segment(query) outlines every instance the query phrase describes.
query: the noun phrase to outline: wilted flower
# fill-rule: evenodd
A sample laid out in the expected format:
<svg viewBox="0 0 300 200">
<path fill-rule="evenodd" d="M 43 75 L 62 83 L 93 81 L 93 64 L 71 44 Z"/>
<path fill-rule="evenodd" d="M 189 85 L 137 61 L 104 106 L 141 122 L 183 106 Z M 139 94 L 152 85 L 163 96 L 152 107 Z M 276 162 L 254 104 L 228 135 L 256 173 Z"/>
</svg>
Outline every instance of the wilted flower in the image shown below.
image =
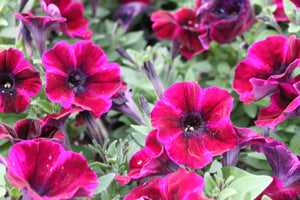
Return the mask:
<svg viewBox="0 0 300 200">
<path fill-rule="evenodd" d="M 69 151 L 65 151 L 63 147 L 58 143 L 42 139 L 38 139 L 36 140 L 31 140 L 23 141 L 12 146 L 8 158 L 4 159 L 0 159 L 7 168 L 7 178 L 14 188 L 23 189 L 23 199 L 28 199 L 30 195 L 34 200 L 45 199 L 51 200 L 64 199 L 68 199 L 80 197 L 93 197 L 92 191 L 97 188 L 98 182 L 96 173 L 89 167 L 85 158 L 80 154 Z"/>
<path fill-rule="evenodd" d="M 233 99 L 227 91 L 216 87 L 211 87 L 207 88 L 202 91 L 201 87 L 195 82 L 183 82 L 174 84 L 164 91 L 162 100 L 157 102 L 151 113 L 152 126 L 158 130 L 157 137 L 159 142 L 164 143 L 166 151 L 169 156 L 175 163 L 184 165 L 193 168 L 201 168 L 211 162 L 214 155 L 220 155 L 226 151 L 234 149 L 238 143 L 238 138 L 229 118 L 232 107 Z"/>
<path fill-rule="evenodd" d="M 280 35 L 275 36 L 269 36 L 264 40 L 254 43 L 248 51 L 248 58 L 239 63 L 235 70 L 235 75 L 233 83 L 233 87 L 240 95 L 240 100 L 247 104 L 259 100 L 268 95 L 273 93 L 278 90 L 281 83 L 289 83 L 292 79 L 292 73 L 299 64 L 300 52 L 300 39 L 296 39 L 293 34 L 289 39 Z"/>
<path fill-rule="evenodd" d="M 207 30 L 205 27 L 201 27 L 196 21 L 195 16 L 196 18 L 196 13 L 192 10 L 185 8 L 179 10 L 172 14 L 167 11 L 157 11 L 152 14 L 151 19 L 154 23 L 153 23 L 152 27 L 156 34 L 159 39 L 164 39 L 172 41 L 175 40 L 180 44 L 180 53 L 188 59 L 192 59 L 193 56 L 198 54 L 208 49 L 208 45 L 206 45 L 208 41 L 200 41 L 199 36 L 203 37 L 207 35 Z"/>
<path fill-rule="evenodd" d="M 99 116 L 109 110 L 111 106 L 111 96 L 120 88 L 120 67 L 115 63 L 108 63 L 107 58 L 102 49 L 91 42 L 83 41 L 78 42 L 72 45 L 69 45 L 63 41 L 58 43 L 51 49 L 45 52 L 42 58 L 42 63 L 46 70 L 46 83 L 45 90 L 49 99 L 54 102 L 60 102 L 64 108 L 68 108 L 73 105 L 80 107 L 84 110 L 92 111 L 95 115 Z"/>
<path fill-rule="evenodd" d="M 291 199 L 296 200 L 300 198 L 300 163 L 299 158 L 290 151 L 286 149 L 286 146 L 282 143 L 278 141 L 272 141 L 274 142 L 263 144 L 256 144 L 252 145 L 252 149 L 258 152 L 264 153 L 267 159 L 271 166 L 273 173 L 273 182 L 269 185 L 258 199 L 262 198 L 262 195 L 266 195 L 270 197 L 275 200 Z"/>
<path fill-rule="evenodd" d="M 129 164 L 129 168 L 128 175 L 116 175 L 116 179 L 120 185 L 124 185 L 128 183 L 132 180 L 139 180 L 146 177 L 158 175 L 164 175 L 175 171 L 180 167 L 172 161 L 168 156 L 164 148 L 163 144 L 157 141 L 157 130 L 153 130 L 147 135 L 146 141 L 145 148 L 141 150 L 134 154 L 130 160 Z"/>
<path fill-rule="evenodd" d="M 62 23 L 58 24 L 60 25 L 55 28 L 61 31 L 65 34 L 71 37 L 75 37 L 84 39 L 88 39 L 88 40 L 92 38 L 92 31 L 86 31 L 86 30 L 88 26 L 88 21 L 83 15 L 84 7 L 82 2 L 77 2 L 73 3 L 72 0 L 40 0 L 41 7 L 42 7 L 48 16 L 56 18 L 57 17 L 62 17 L 66 19 L 66 21 Z"/>
<path fill-rule="evenodd" d="M 47 31 L 48 29 L 52 29 L 61 22 L 65 22 L 65 19 L 60 17 L 53 18 L 45 16 L 36 16 L 32 13 L 28 10 L 27 13 L 23 13 L 19 14 L 19 13 L 13 15 L 17 18 L 21 19 L 23 23 L 30 32 L 35 43 L 36 47 L 39 52 L 40 56 L 42 56 L 42 55 L 46 49 L 46 37 Z M 27 36 L 23 38 L 26 39 L 26 43 L 28 41 Z"/>
<path fill-rule="evenodd" d="M 148 182 L 144 182 L 138 187 L 133 189 L 130 194 L 125 197 L 124 200 L 141 199 L 151 199 L 164 200 L 183 199 L 187 199 L 192 198 L 196 200 L 209 200 L 202 195 L 203 191 L 204 183 L 204 179 L 193 171 L 188 172 L 183 168 L 179 168 L 175 173 L 169 174 L 164 178 L 159 177 L 150 179 Z"/>
<path fill-rule="evenodd" d="M 25 60 L 22 52 L 16 49 L 9 48 L 8 50 L 2 50 L 0 53 L 0 112 L 4 112 L 21 113 L 25 111 L 28 107 L 30 103 L 30 97 L 35 96 L 39 93 L 42 83 L 39 72 Z"/>
<path fill-rule="evenodd" d="M 210 40 L 213 40 L 220 44 L 224 44 L 229 43 L 235 41 L 237 36 L 240 36 L 252 26 L 256 21 L 255 14 L 249 0 L 226 0 L 228 1 L 220 0 L 203 0 L 198 2 L 197 0 L 196 7 L 198 7 L 197 14 L 197 18 L 199 25 L 207 28 L 209 32 L 208 36 Z M 208 39 L 206 35 L 203 35 L 198 38 L 201 40 L 207 41 Z"/>
</svg>

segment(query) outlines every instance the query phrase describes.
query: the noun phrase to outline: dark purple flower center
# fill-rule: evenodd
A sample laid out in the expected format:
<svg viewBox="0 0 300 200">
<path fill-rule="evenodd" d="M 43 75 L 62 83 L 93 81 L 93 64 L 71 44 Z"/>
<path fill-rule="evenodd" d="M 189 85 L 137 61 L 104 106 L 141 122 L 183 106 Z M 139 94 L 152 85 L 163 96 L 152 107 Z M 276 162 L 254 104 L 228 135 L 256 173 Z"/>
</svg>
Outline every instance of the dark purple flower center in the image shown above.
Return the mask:
<svg viewBox="0 0 300 200">
<path fill-rule="evenodd" d="M 235 18 L 236 17 L 240 14 L 241 9 L 242 5 L 241 7 L 242 2 L 239 1 L 241 0 L 234 0 L 228 1 L 220 0 L 216 6 L 215 9 L 214 13 L 221 19 Z"/>
<path fill-rule="evenodd" d="M 204 130 L 205 128 L 205 123 L 200 114 L 198 113 L 188 113 L 188 114 L 184 116 L 183 121 L 184 135 L 187 136 L 192 134 L 196 131 L 200 130 Z"/>
<path fill-rule="evenodd" d="M 69 88 L 73 89 L 74 92 L 78 94 L 84 92 L 86 89 L 86 83 L 87 77 L 82 71 L 77 69 L 73 69 L 68 73 L 67 80 L 67 84 L 69 87 Z"/>
<path fill-rule="evenodd" d="M 15 86 L 15 81 L 13 76 L 12 76 L 8 73 L 1 73 L 0 76 L 0 89 L 1 93 L 8 93 L 13 91 Z"/>
</svg>

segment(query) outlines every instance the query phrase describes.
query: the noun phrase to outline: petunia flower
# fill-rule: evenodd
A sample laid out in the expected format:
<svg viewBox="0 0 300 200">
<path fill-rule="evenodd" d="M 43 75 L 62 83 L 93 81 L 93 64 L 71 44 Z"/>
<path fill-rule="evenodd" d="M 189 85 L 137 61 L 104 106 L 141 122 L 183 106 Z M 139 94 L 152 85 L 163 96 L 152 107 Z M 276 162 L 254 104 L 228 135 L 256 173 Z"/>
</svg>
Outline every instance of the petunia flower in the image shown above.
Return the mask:
<svg viewBox="0 0 300 200">
<path fill-rule="evenodd" d="M 133 119 L 140 124 L 143 124 L 142 120 L 143 120 L 140 112 L 137 106 L 133 100 L 132 97 L 132 89 L 127 87 L 127 85 L 124 81 L 120 81 L 122 82 L 122 86 L 120 88 L 112 97 L 112 105 L 111 109 L 119 111 L 127 115 Z"/>
<path fill-rule="evenodd" d="M 158 175 L 165 175 L 175 171 L 180 167 L 172 161 L 168 156 L 164 148 L 163 144 L 157 141 L 156 135 L 158 130 L 153 130 L 147 135 L 146 141 L 145 148 L 141 150 L 134 154 L 130 160 L 129 164 L 129 168 L 128 175 L 116 175 L 115 180 L 117 180 L 119 184 L 123 186 L 128 183 L 132 180 L 139 180 L 146 177 Z"/>
<path fill-rule="evenodd" d="M 289 199 L 288 197 L 292 197 L 290 199 L 300 199 L 300 163 L 299 158 L 290 151 L 286 149 L 286 146 L 282 143 L 278 141 L 272 141 L 274 142 L 263 144 L 256 144 L 252 145 L 252 149 L 258 152 L 264 153 L 267 159 L 271 166 L 273 173 L 273 182 L 265 190 L 262 194 L 259 199 L 264 195 L 268 196 L 275 200 Z"/>
<path fill-rule="evenodd" d="M 164 39 L 172 41 L 175 40 L 180 44 L 180 53 L 188 59 L 192 59 L 193 56 L 198 54 L 208 49 L 210 45 L 207 45 L 209 41 L 202 40 L 202 41 L 199 40 L 199 36 L 206 38 L 208 33 L 206 27 L 201 27 L 197 22 L 195 18 L 197 14 L 193 10 L 184 8 L 177 11 L 173 14 L 167 11 L 155 11 L 151 16 L 151 21 L 155 22 L 153 23 L 152 27 L 156 34 L 159 39 Z"/>
<path fill-rule="evenodd" d="M 235 149 L 227 151 L 223 153 L 223 166 L 235 166 L 237 162 L 239 153 L 241 149 L 243 149 L 253 144 L 263 144 L 269 142 L 271 142 L 273 139 L 270 137 L 264 137 L 260 134 L 248 128 L 244 128 L 236 127 L 234 126 L 235 131 L 239 138 L 239 140 L 238 144 Z"/>
<path fill-rule="evenodd" d="M 23 23 L 30 32 L 35 43 L 37 49 L 41 57 L 42 55 L 46 49 L 46 37 L 47 31 L 48 29 L 52 29 L 57 25 L 60 23 L 65 21 L 66 20 L 60 17 L 53 18 L 46 16 L 36 16 L 28 10 L 27 13 L 20 13 L 14 14 L 15 17 L 22 20 Z M 26 41 L 27 41 L 27 37 L 25 36 Z"/>
<path fill-rule="evenodd" d="M 63 147 L 58 143 L 42 139 L 32 140 L 23 141 L 17 144 L 13 145 L 9 153 L 9 157 L 5 159 L 4 163 L 8 170 L 7 173 L 7 178 L 14 188 L 23 189 L 23 199 L 30 199 L 31 196 L 35 200 L 48 199 L 46 200 L 68 199 L 80 197 L 88 197 L 93 198 L 92 191 L 98 186 L 97 174 L 89 167 L 85 158 L 80 154 L 69 151 L 65 151 Z"/>
<path fill-rule="evenodd" d="M 293 34 L 289 39 L 280 35 L 276 36 L 269 36 L 264 40 L 254 43 L 248 51 L 248 58 L 240 62 L 236 67 L 233 85 L 234 90 L 240 94 L 240 100 L 247 104 L 261 99 L 273 93 L 279 89 L 280 83 L 288 83 L 293 79 L 292 74 L 294 70 L 299 64 L 300 52 L 299 48 L 300 44 L 300 39 L 296 39 Z"/>
<path fill-rule="evenodd" d="M 16 49 L 9 48 L 8 50 L 4 50 L 0 51 L 0 112 L 21 113 L 25 111 L 28 107 L 30 103 L 30 97 L 36 96 L 39 92 L 42 85 L 42 82 L 40 78 L 40 73 L 24 59 L 24 56 L 22 52 Z"/>
<path fill-rule="evenodd" d="M 131 24 L 136 17 L 140 14 L 141 14 L 154 11 L 152 10 L 154 9 L 147 4 L 148 3 L 140 2 L 136 2 L 132 1 L 134 2 L 129 2 L 124 4 L 120 6 L 119 7 L 115 13 L 114 18 L 117 21 L 121 24 L 126 31 L 129 29 Z"/>
<path fill-rule="evenodd" d="M 271 97 L 271 104 L 269 107 L 265 107 L 260 110 L 257 120 L 255 122 L 256 125 L 264 127 L 267 126 L 272 129 L 279 123 L 283 121 L 288 118 L 300 116 L 300 74 L 294 78 L 288 83 L 280 83 L 279 88 Z"/>
<path fill-rule="evenodd" d="M 273 13 L 274 17 L 275 15 L 275 20 L 277 21 L 281 21 L 290 22 L 290 20 L 286 15 L 284 11 L 284 7 L 283 2 L 282 0 L 274 0 L 273 3 L 274 4 L 278 7 L 276 9 Z M 300 1 L 296 0 L 290 0 L 298 9 L 300 6 Z"/>
<path fill-rule="evenodd" d="M 125 196 L 124 200 L 141 199 L 153 199 L 162 200 L 185 199 L 206 200 L 210 200 L 203 196 L 204 179 L 193 171 L 188 172 L 183 168 L 179 168 L 176 172 L 169 174 L 164 178 L 159 177 L 150 179 L 148 182 L 143 182 L 139 187 L 135 188 L 126 196 Z"/>
<path fill-rule="evenodd" d="M 15 144 L 24 140 L 29 140 L 37 138 L 46 138 L 62 142 L 64 139 L 64 134 L 60 131 L 57 129 L 53 129 L 53 127 L 50 127 L 41 120 L 35 119 L 21 119 L 15 123 L 14 127 L 12 127 L 4 123 L 0 123 L 0 138 L 9 140 L 14 144 Z"/>
<path fill-rule="evenodd" d="M 88 41 L 81 41 L 69 46 L 65 41 L 57 43 L 54 47 L 43 54 L 42 63 L 46 70 L 46 83 L 45 90 L 48 97 L 51 101 L 61 103 L 64 108 L 68 108 L 73 105 L 92 112 L 97 116 L 99 116 L 103 113 L 107 112 L 110 108 L 112 103 L 110 99 L 113 94 L 118 90 L 121 84 L 120 79 L 120 67 L 115 63 L 108 63 L 106 56 L 101 48 Z"/>
<path fill-rule="evenodd" d="M 66 19 L 66 21 L 59 24 L 60 25 L 55 28 L 61 31 L 65 34 L 71 37 L 86 39 L 88 40 L 92 38 L 92 31 L 86 31 L 86 30 L 88 26 L 88 20 L 83 16 L 84 7 L 82 2 L 72 2 L 72 0 L 40 0 L 41 7 L 42 7 L 45 12 L 48 16 L 56 18 L 57 17 L 62 17 Z"/>
<path fill-rule="evenodd" d="M 227 91 L 216 87 L 210 87 L 203 90 L 196 82 L 182 82 L 173 85 L 166 89 L 161 100 L 156 103 L 151 113 L 152 126 L 158 130 L 157 137 L 159 142 L 164 143 L 166 151 L 169 156 L 175 163 L 184 165 L 193 168 L 200 168 L 205 166 L 212 161 L 213 156 L 222 154 L 226 151 L 234 149 L 238 143 L 238 138 L 229 118 L 232 107 L 233 99 Z"/>
<path fill-rule="evenodd" d="M 251 28 L 256 21 L 255 14 L 249 0 L 226 0 L 228 1 L 220 0 L 204 0 L 200 1 L 197 1 L 196 7 L 199 7 L 197 11 L 197 19 L 200 26 L 204 26 L 208 29 L 209 33 L 209 39 L 215 41 L 220 44 L 224 44 L 229 43 L 235 41 L 237 36 L 241 36 L 244 32 Z M 202 35 L 198 38 L 202 41 L 203 40 L 207 41 L 207 37 L 204 35 Z"/>
</svg>

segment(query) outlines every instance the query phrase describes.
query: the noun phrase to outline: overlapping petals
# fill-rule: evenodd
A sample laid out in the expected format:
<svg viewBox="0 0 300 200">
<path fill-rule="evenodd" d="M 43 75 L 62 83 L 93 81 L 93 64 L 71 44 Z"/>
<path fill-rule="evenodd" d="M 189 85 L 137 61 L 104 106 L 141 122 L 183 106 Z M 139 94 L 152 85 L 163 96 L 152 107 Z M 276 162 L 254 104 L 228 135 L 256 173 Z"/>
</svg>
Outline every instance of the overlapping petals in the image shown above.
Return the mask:
<svg viewBox="0 0 300 200">
<path fill-rule="evenodd" d="M 91 42 L 80 41 L 72 45 L 72 46 L 63 41 L 58 43 L 51 49 L 45 52 L 42 58 L 43 65 L 46 70 L 46 85 L 45 90 L 48 98 L 54 102 L 60 102 L 65 109 L 73 105 L 78 106 L 85 110 L 93 111 L 95 115 L 99 116 L 103 113 L 108 111 L 111 105 L 111 97 L 119 88 L 121 84 L 120 79 L 120 67 L 115 63 L 108 63 L 107 58 L 102 49 Z"/>
<path fill-rule="evenodd" d="M 207 34 L 207 29 L 204 27 L 200 27 L 200 25 L 196 22 L 195 17 L 196 13 L 192 10 L 184 8 L 172 14 L 167 11 L 157 11 L 152 14 L 151 19 L 154 22 L 152 26 L 153 30 L 155 31 L 158 38 L 163 39 L 170 40 L 174 40 L 178 42 L 181 46 L 180 51 L 181 54 L 191 60 L 193 56 L 198 54 L 208 49 L 207 41 L 204 40 L 201 42 L 198 37 L 200 36 L 204 38 Z"/>
<path fill-rule="evenodd" d="M 289 82 L 292 78 L 292 73 L 299 64 L 298 58 L 300 58 L 299 50 L 300 40 L 293 35 L 288 39 L 283 36 L 277 35 L 279 36 L 269 36 L 265 40 L 254 43 L 248 52 L 248 58 L 240 62 L 235 70 L 235 75 L 233 83 L 233 87 L 240 95 L 240 100 L 246 103 L 251 103 L 260 99 L 274 92 L 279 89 L 279 84 L 283 82 Z"/>
<path fill-rule="evenodd" d="M 158 130 L 154 130 L 149 133 L 146 140 L 145 148 L 141 150 L 134 154 L 130 160 L 129 165 L 129 170 L 128 175 L 117 175 L 115 179 L 117 180 L 120 185 L 124 185 L 128 183 L 132 180 L 139 180 L 146 177 L 158 175 L 164 175 L 175 171 L 180 167 L 172 161 L 168 156 L 165 150 L 163 145 L 157 141 L 156 135 Z"/>
<path fill-rule="evenodd" d="M 192 168 L 200 168 L 211 162 L 213 156 L 222 154 L 226 151 L 234 149 L 238 143 L 238 138 L 229 118 L 232 106 L 233 99 L 227 91 L 216 87 L 207 88 L 202 91 L 201 87 L 196 82 L 184 82 L 178 83 L 171 86 L 164 92 L 162 100 L 158 101 L 151 113 L 152 126 L 158 130 L 157 136 L 159 142 L 163 143 L 170 158 L 176 163 L 185 165 Z"/>
<path fill-rule="evenodd" d="M 142 183 L 139 187 L 133 189 L 130 194 L 125 197 L 124 200 L 139 199 L 157 199 L 161 200 L 184 199 L 189 199 L 192 197 L 196 200 L 200 200 L 209 199 L 202 195 L 202 191 L 204 186 L 204 179 L 193 171 L 189 172 L 182 168 L 180 168 L 175 172 L 166 176 L 164 179 L 160 177 L 151 179 L 147 182 Z"/>
<path fill-rule="evenodd" d="M 278 141 L 272 141 L 274 142 L 263 144 L 256 144 L 252 145 L 252 149 L 258 152 L 264 153 L 271 166 L 273 172 L 274 178 L 273 176 L 273 181 L 269 187 L 262 193 L 276 200 L 283 199 L 299 199 L 300 197 L 300 162 L 297 156 L 292 153 L 291 151 L 287 150 L 285 145 Z"/>
<path fill-rule="evenodd" d="M 58 129 L 48 125 L 48 124 L 41 120 L 33 119 L 24 119 L 17 121 L 14 126 L 14 128 L 4 123 L 0 123 L 0 138 L 7 139 L 11 141 L 14 144 L 24 140 L 29 140 L 37 138 L 46 138 L 62 142 L 64 139 L 64 134 Z"/>
<path fill-rule="evenodd" d="M 8 50 L 4 50 L 0 52 L 0 112 L 21 113 L 25 111 L 28 107 L 30 103 L 30 97 L 36 96 L 40 90 L 42 83 L 39 72 L 25 60 L 23 55 L 20 51 L 15 49 L 9 48 Z"/>
<path fill-rule="evenodd" d="M 199 7 L 197 11 L 197 19 L 200 25 L 206 27 L 209 31 L 208 36 L 210 40 L 213 40 L 220 44 L 229 43 L 235 41 L 237 36 L 240 36 L 252 26 L 256 21 L 255 14 L 249 0 L 229 0 L 225 1 L 221 0 L 205 0 L 201 1 L 197 1 L 196 8 Z M 207 41 L 208 40 L 206 35 L 203 35 L 198 38 L 201 40 Z"/>
<path fill-rule="evenodd" d="M 7 178 L 14 187 L 21 189 L 29 194 L 34 200 L 43 199 L 67 199 L 79 197 L 89 197 L 93 198 L 92 191 L 98 186 L 97 176 L 95 172 L 91 170 L 85 158 L 81 155 L 73 152 L 67 151 L 59 144 L 51 141 L 39 139 L 40 140 L 32 140 L 24 141 L 14 145 L 11 149 L 5 164 L 8 169 L 7 174 Z"/>
<path fill-rule="evenodd" d="M 66 19 L 66 22 L 63 22 L 58 26 L 56 28 L 61 31 L 65 34 L 71 37 L 75 37 L 85 39 L 91 39 L 92 35 L 92 31 L 86 31 L 86 30 L 88 26 L 88 20 L 83 16 L 84 7 L 82 2 L 72 2 L 72 0 L 40 0 L 41 5 L 44 10 L 48 16 L 55 17 L 62 17 Z"/>
</svg>

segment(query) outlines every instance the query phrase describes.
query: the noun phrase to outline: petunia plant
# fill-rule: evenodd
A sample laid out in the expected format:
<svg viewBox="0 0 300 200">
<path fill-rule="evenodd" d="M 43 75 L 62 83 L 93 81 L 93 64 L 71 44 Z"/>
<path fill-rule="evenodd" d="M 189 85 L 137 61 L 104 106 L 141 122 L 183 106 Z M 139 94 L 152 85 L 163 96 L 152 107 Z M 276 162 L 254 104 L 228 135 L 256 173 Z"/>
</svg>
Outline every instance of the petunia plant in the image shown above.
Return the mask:
<svg viewBox="0 0 300 200">
<path fill-rule="evenodd" d="M 299 1 L 293 0 L 131 0 L 1 0 L 0 5 L 0 199 L 48 200 L 71 199 L 85 200 L 90 199 L 132 200 L 139 199 L 184 200 L 241 200 L 300 199 L 299 159 L 300 155 L 300 64 Z"/>
</svg>

